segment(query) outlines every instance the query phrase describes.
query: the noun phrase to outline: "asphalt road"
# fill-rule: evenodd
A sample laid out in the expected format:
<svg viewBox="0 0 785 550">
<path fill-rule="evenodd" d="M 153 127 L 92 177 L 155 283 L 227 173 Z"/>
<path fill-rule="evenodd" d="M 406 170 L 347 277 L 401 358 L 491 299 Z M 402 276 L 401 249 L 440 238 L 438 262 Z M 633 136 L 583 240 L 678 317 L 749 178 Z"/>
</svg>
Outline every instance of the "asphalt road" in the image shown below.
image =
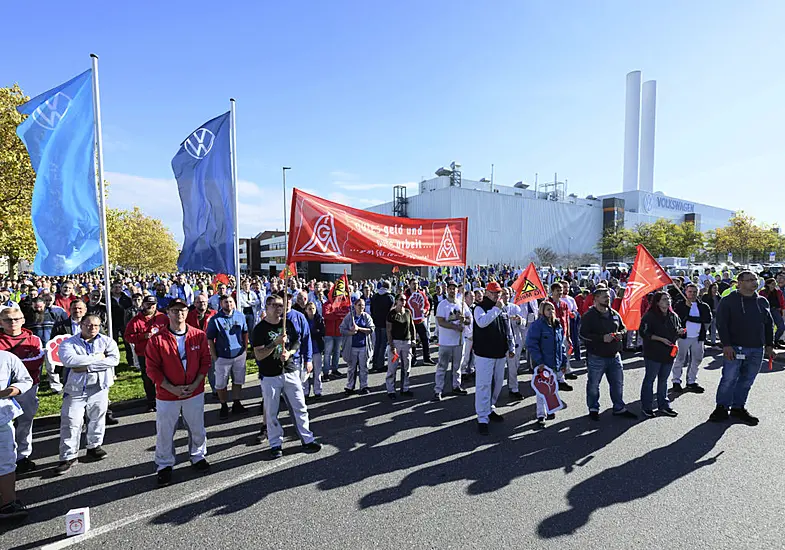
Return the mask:
<svg viewBox="0 0 785 550">
<path fill-rule="evenodd" d="M 343 398 L 341 380 L 326 384 L 327 398 L 311 407 L 312 428 L 326 446 L 316 455 L 302 453 L 288 420 L 284 458 L 271 462 L 264 446 L 254 444 L 260 416 L 219 422 L 216 404 L 210 403 L 206 417 L 212 475 L 200 478 L 187 466 L 184 431 L 178 433 L 179 464 L 172 486 L 157 490 L 153 471 L 154 415 L 122 413 L 122 425 L 108 428 L 105 448 L 111 455 L 100 463 L 79 463 L 66 477 L 52 478 L 51 470 L 57 463 L 58 432 L 52 428 L 36 434 L 34 456 L 40 469 L 18 481 L 19 494 L 30 507 L 30 517 L 23 525 L 3 526 L 0 548 L 158 549 L 287 548 L 440 548 L 638 549 L 771 549 L 785 546 L 785 460 L 783 456 L 785 375 L 779 362 L 771 372 L 765 364 L 752 392 L 748 409 L 762 418 L 759 426 L 707 423 L 720 375 L 720 360 L 707 356 L 699 379 L 708 393 L 680 395 L 672 404 L 680 416 L 637 421 L 615 418 L 606 410 L 597 424 L 585 417 L 585 375 L 575 382 L 575 392 L 562 394 L 569 407 L 543 431 L 533 429 L 534 403 L 528 375 L 520 375 L 528 394 L 524 402 L 501 408 L 506 422 L 491 425 L 491 436 L 479 436 L 473 414 L 473 396 L 456 396 L 431 404 L 434 367 L 417 367 L 413 374 L 415 399 L 390 402 L 383 391 L 383 374 L 371 375 L 372 395 Z M 64 515 L 70 508 L 90 506 L 92 529 L 88 537 L 65 539 Z M 625 362 L 625 396 L 632 410 L 638 412 L 643 361 L 633 357 Z M 257 386 L 246 388 L 246 404 L 258 405 L 260 392 Z M 602 407 L 610 407 L 606 383 L 602 384 Z"/>
</svg>

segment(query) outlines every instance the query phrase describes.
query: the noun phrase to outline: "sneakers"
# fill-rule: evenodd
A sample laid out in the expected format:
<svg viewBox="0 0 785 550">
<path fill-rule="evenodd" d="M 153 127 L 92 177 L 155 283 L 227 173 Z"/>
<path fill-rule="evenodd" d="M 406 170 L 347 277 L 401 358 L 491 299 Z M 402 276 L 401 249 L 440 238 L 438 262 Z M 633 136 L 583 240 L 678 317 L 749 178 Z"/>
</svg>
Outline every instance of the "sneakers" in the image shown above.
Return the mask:
<svg viewBox="0 0 785 550">
<path fill-rule="evenodd" d="M 724 406 L 718 405 L 715 409 L 711 414 L 708 420 L 714 422 L 719 422 L 728 420 L 729 416 L 728 410 Z"/>
<path fill-rule="evenodd" d="M 19 500 L 15 500 L 5 505 L 0 508 L 0 520 L 17 519 L 22 519 L 28 517 L 28 512 L 24 504 Z"/>
<path fill-rule="evenodd" d="M 315 441 L 311 442 L 303 445 L 303 448 L 306 452 L 311 453 L 316 453 L 320 451 L 322 447 L 322 445 Z"/>
<path fill-rule="evenodd" d="M 86 454 L 86 458 L 97 461 L 105 458 L 109 454 L 100 447 L 102 446 L 98 446 L 92 449 L 87 449 Z"/>
<path fill-rule="evenodd" d="M 265 427 L 263 427 L 257 435 L 255 441 L 257 444 L 261 444 L 263 442 L 267 439 L 267 431 Z"/>
<path fill-rule="evenodd" d="M 16 473 L 19 474 L 27 473 L 36 469 L 36 464 L 28 457 L 24 457 L 16 462 Z"/>
<path fill-rule="evenodd" d="M 270 449 L 270 455 L 272 459 L 278 459 L 282 457 L 283 453 L 281 447 L 274 447 Z"/>
<path fill-rule="evenodd" d="M 457 395 L 468 395 L 468 391 L 462 388 L 458 387 L 453 389 L 453 393 Z"/>
<path fill-rule="evenodd" d="M 224 420 L 229 418 L 229 408 L 227 403 L 223 403 L 222 402 L 221 407 L 219 414 L 219 419 Z"/>
<path fill-rule="evenodd" d="M 346 374 L 341 372 L 338 370 L 334 370 L 331 374 L 330 376 L 332 380 L 342 379 L 346 378 Z"/>
<path fill-rule="evenodd" d="M 58 465 L 54 470 L 55 475 L 59 476 L 63 475 L 69 471 L 76 462 L 76 459 L 70 459 L 72 460 L 61 461 Z"/>
<path fill-rule="evenodd" d="M 618 417 L 632 419 L 636 419 L 638 418 L 636 414 L 626 409 L 621 410 L 623 411 L 615 411 L 614 410 L 613 415 Z"/>
<path fill-rule="evenodd" d="M 759 424 L 759 419 L 753 416 L 744 408 L 730 408 L 730 416 L 733 417 L 750 426 L 755 426 Z"/>
<path fill-rule="evenodd" d="M 567 383 L 565 382 L 560 382 L 558 385 L 559 391 L 573 391 L 574 388 Z"/>
<path fill-rule="evenodd" d="M 149 413 L 153 413 L 157 412 L 157 410 L 155 406 L 148 406 L 147 411 L 145 412 Z"/>
<path fill-rule="evenodd" d="M 568 373 L 566 374 L 565 375 L 565 379 L 572 380 L 577 380 L 578 378 L 578 376 L 576 374 L 572 373 Z"/>
<path fill-rule="evenodd" d="M 363 395 L 367 395 L 371 393 L 371 392 L 370 388 L 366 387 L 365 388 L 361 388 L 359 391 L 359 394 Z"/>
<path fill-rule="evenodd" d="M 688 383 L 683 391 L 699 394 L 705 393 L 705 389 L 702 387 L 697 383 Z"/>
<path fill-rule="evenodd" d="M 548 414 L 546 418 L 548 420 L 554 420 L 555 418 L 555 413 L 550 413 L 552 414 Z"/>
<path fill-rule="evenodd" d="M 427 359 L 422 362 L 423 366 L 435 366 L 436 364 L 433 360 L 429 359 Z"/>
<path fill-rule="evenodd" d="M 442 399 L 442 394 L 440 393 L 435 393 L 432 399 L 433 402 L 440 402 Z"/>
<path fill-rule="evenodd" d="M 545 428 L 546 426 L 545 418 L 543 417 L 538 417 L 536 423 L 536 427 L 539 428 Z"/>
<path fill-rule="evenodd" d="M 192 464 L 192 468 L 194 468 L 198 473 L 206 474 L 210 472 L 210 465 L 207 460 L 204 458 L 197 462 Z"/>
<path fill-rule="evenodd" d="M 599 421 L 599 412 L 597 411 L 589 411 L 589 415 L 588 415 L 590 419 L 595 421 Z"/>
<path fill-rule="evenodd" d="M 121 422 L 113 416 L 111 409 L 107 409 L 107 412 L 105 416 L 105 425 L 117 425 Z"/>
<path fill-rule="evenodd" d="M 684 392 L 684 390 L 682 387 L 681 383 L 673 383 L 673 384 L 672 388 L 673 392 L 680 394 Z"/>
<path fill-rule="evenodd" d="M 492 411 L 489 416 L 489 420 L 492 422 L 496 422 L 499 423 L 504 421 L 503 416 L 498 414 L 494 411 Z"/>
<path fill-rule="evenodd" d="M 233 402 L 232 409 L 231 411 L 233 415 L 240 415 L 245 414 L 248 412 L 247 410 L 239 400 L 237 400 Z"/>
<path fill-rule="evenodd" d="M 654 418 L 655 416 L 655 414 L 653 410 L 647 409 L 642 409 L 642 414 L 647 418 Z"/>
<path fill-rule="evenodd" d="M 677 417 L 678 413 L 672 409 L 670 408 L 662 408 L 657 410 L 657 416 Z"/>
<path fill-rule="evenodd" d="M 167 486 L 171 483 L 172 473 L 172 467 L 169 466 L 161 469 L 157 473 L 157 483 L 158 487 L 163 487 Z"/>
<path fill-rule="evenodd" d="M 520 401 L 524 398 L 520 392 L 514 392 L 510 391 L 509 393 L 509 397 L 511 401 Z"/>
<path fill-rule="evenodd" d="M 478 431 L 480 435 L 489 435 L 489 428 L 487 423 L 479 423 L 478 421 Z"/>
</svg>

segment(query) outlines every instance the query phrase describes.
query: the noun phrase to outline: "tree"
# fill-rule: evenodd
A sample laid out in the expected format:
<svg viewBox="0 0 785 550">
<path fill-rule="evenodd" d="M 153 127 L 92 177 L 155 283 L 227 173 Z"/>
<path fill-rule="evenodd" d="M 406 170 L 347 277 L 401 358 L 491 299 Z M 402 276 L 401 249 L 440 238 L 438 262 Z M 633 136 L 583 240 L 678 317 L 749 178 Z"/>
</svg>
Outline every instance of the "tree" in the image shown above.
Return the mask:
<svg viewBox="0 0 785 550">
<path fill-rule="evenodd" d="M 629 256 L 634 255 L 636 242 L 632 231 L 621 227 L 617 228 L 608 228 L 603 232 L 603 236 L 597 246 L 597 250 L 602 254 L 604 261 L 611 261 L 620 260 Z"/>
<path fill-rule="evenodd" d="M 0 88 L 0 205 L 0 256 L 8 257 L 11 271 L 20 259 L 33 260 L 37 249 L 30 215 L 35 174 L 30 163 L 29 156 L 23 143 L 16 134 L 16 127 L 25 119 L 15 108 L 29 100 L 15 83 L 12 87 Z"/>
<path fill-rule="evenodd" d="M 744 263 L 749 263 L 755 259 L 768 260 L 768 252 L 776 251 L 781 242 L 776 233 L 769 228 L 761 227 L 755 224 L 755 219 L 751 216 L 747 215 L 742 211 L 738 211 L 729 221 L 726 227 L 718 228 L 708 237 L 709 245 L 716 258 L 722 258 L 729 252 L 733 254 L 735 260 Z"/>
<path fill-rule="evenodd" d="M 537 258 L 539 265 L 552 265 L 557 262 L 558 256 L 551 248 L 545 247 L 539 247 L 534 249 L 534 252 Z"/>
<path fill-rule="evenodd" d="M 161 220 L 144 215 L 137 206 L 132 210 L 108 209 L 107 216 L 107 227 L 109 242 L 109 260 L 111 264 L 120 266 L 124 268 L 146 272 L 170 272 L 175 270 L 179 253 L 177 244 L 171 233 L 163 224 Z"/>
</svg>

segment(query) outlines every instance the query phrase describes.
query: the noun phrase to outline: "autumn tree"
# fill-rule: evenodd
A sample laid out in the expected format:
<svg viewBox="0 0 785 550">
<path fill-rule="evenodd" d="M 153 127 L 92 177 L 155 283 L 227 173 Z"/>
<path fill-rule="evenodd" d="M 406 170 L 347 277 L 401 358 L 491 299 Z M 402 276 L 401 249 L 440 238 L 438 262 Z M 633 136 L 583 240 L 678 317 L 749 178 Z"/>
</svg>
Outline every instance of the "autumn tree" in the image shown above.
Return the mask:
<svg viewBox="0 0 785 550">
<path fill-rule="evenodd" d="M 739 210 L 729 221 L 728 225 L 717 229 L 710 233 L 708 240 L 709 250 L 718 258 L 724 258 L 728 253 L 732 253 L 735 260 L 745 264 L 756 260 L 767 261 L 769 252 L 782 251 L 783 243 L 781 236 L 769 227 L 756 225 L 753 217 Z"/>
<path fill-rule="evenodd" d="M 171 233 L 164 225 L 161 220 L 144 215 L 137 206 L 132 210 L 108 209 L 107 216 L 107 227 L 109 242 L 109 258 L 110 264 L 137 271 L 148 272 L 168 272 L 175 271 L 179 252 L 177 244 Z"/>
<path fill-rule="evenodd" d="M 32 227 L 31 214 L 32 196 L 35 177 L 26 148 L 16 133 L 16 127 L 25 119 L 15 108 L 29 100 L 15 83 L 12 87 L 0 88 L 0 205 L 0 256 L 8 257 L 11 270 L 20 259 L 32 260 L 36 252 L 36 242 Z"/>
</svg>

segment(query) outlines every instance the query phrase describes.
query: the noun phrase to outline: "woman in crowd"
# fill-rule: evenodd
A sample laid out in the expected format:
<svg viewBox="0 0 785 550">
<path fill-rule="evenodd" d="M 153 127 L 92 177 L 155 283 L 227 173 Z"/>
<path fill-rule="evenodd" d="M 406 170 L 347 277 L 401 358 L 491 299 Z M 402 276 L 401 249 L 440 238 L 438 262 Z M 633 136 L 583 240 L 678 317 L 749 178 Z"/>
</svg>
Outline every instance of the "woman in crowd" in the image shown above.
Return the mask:
<svg viewBox="0 0 785 550">
<path fill-rule="evenodd" d="M 639 331 L 643 341 L 643 353 L 645 368 L 645 375 L 641 390 L 641 401 L 642 411 L 645 416 L 650 418 L 655 416 L 653 408 L 653 383 L 657 379 L 657 415 L 674 417 L 678 414 L 670 407 L 667 395 L 668 380 L 678 347 L 676 343 L 683 332 L 679 318 L 671 309 L 671 298 L 667 292 L 658 291 L 653 295 L 652 306 L 642 317 Z"/>
<path fill-rule="evenodd" d="M 564 328 L 561 323 L 556 317 L 553 303 L 546 300 L 539 304 L 539 315 L 528 329 L 526 336 L 526 348 L 531 358 L 535 376 L 539 367 L 546 366 L 554 372 L 559 382 L 564 381 L 564 373 L 568 362 Z M 546 415 L 545 398 L 538 394 L 536 398 L 536 411 L 538 427 L 545 428 Z M 555 413 L 547 414 L 547 420 L 555 419 Z"/>
<path fill-rule="evenodd" d="M 375 328 L 373 321 L 369 313 L 365 312 L 365 302 L 363 298 L 358 298 L 354 303 L 352 309 L 344 318 L 340 326 L 340 333 L 344 337 L 343 356 L 348 367 L 347 372 L 347 381 L 344 394 L 351 395 L 355 391 L 354 387 L 359 370 L 360 394 L 369 394 L 368 381 L 369 360 L 372 352 L 372 335 Z"/>
<path fill-rule="evenodd" d="M 411 313 L 406 306 L 406 295 L 401 293 L 396 296 L 394 305 L 388 314 L 386 321 L 386 329 L 390 352 L 390 361 L 386 378 L 386 391 L 390 399 L 395 399 L 395 380 L 398 367 L 401 366 L 402 374 L 401 394 L 405 396 L 412 396 L 409 385 L 409 376 L 411 368 L 416 335 Z"/>
<path fill-rule="evenodd" d="M 315 400 L 322 396 L 322 359 L 324 351 L 324 344 L 325 326 L 323 318 L 316 310 L 316 304 L 313 302 L 307 302 L 305 309 L 305 314 L 309 324 L 311 342 L 312 344 L 312 356 L 313 370 L 311 374 L 304 383 L 303 388 L 305 398 L 310 396 L 311 384 L 313 387 Z"/>
</svg>

